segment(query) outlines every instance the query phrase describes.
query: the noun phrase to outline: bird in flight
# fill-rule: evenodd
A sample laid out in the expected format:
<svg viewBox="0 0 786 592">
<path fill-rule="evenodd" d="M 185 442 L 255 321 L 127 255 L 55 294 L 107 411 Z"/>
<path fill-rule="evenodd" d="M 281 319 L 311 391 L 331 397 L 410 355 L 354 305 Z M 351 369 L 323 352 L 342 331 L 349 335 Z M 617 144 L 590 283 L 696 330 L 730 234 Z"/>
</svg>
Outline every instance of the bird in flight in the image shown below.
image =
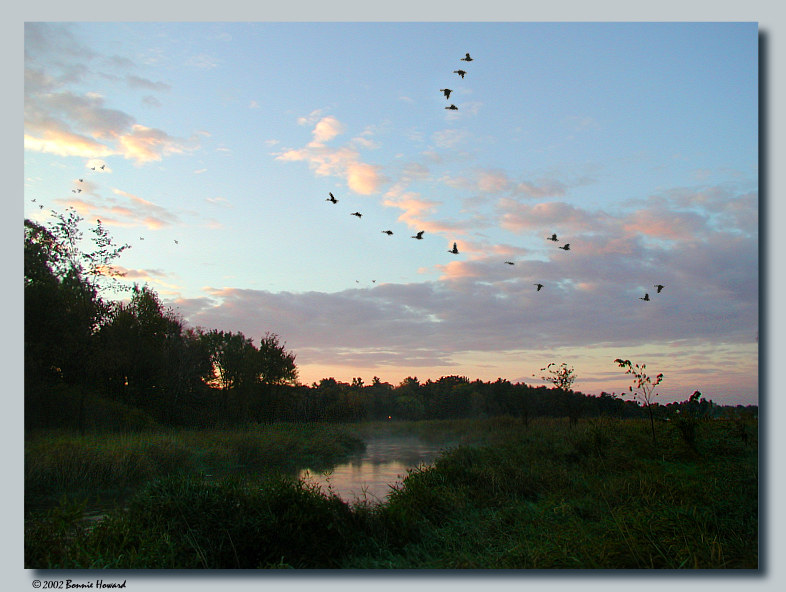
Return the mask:
<svg viewBox="0 0 786 592">
<path fill-rule="evenodd" d="M 465 74 L 466 74 L 466 71 L 459 69 L 460 70 L 452 71 L 457 74 L 463 79 Z"/>
<path fill-rule="evenodd" d="M 453 248 L 447 252 L 454 254 L 458 254 L 459 253 L 456 242 L 453 243 Z"/>
<path fill-rule="evenodd" d="M 143 236 L 142 238 L 140 235 L 139 240 L 141 241 L 145 240 Z"/>
<path fill-rule="evenodd" d="M 444 94 L 446 99 L 449 99 L 449 97 L 452 91 L 452 89 L 444 88 L 446 89 L 440 89 L 440 91 Z"/>
<path fill-rule="evenodd" d="M 36 198 L 33 198 L 31 201 L 34 203 L 37 201 Z"/>
<path fill-rule="evenodd" d="M 106 165 L 104 164 L 99 167 L 103 170 L 104 170 Z"/>
<path fill-rule="evenodd" d="M 511 261 L 506 261 L 503 263 L 510 265 L 514 265 L 515 263 Z"/>
<path fill-rule="evenodd" d="M 90 168 L 92 169 L 91 170 L 95 171 L 96 169 L 96 167 L 94 166 Z"/>
<path fill-rule="evenodd" d="M 357 216 L 359 218 L 363 217 L 362 216 L 362 214 L 358 212 L 355 212 L 349 215 Z"/>
<path fill-rule="evenodd" d="M 179 244 L 179 241 L 178 240 L 174 240 L 175 245 L 176 244 Z"/>
<path fill-rule="evenodd" d="M 445 107 L 445 109 L 452 110 L 458 110 L 458 108 L 453 104 L 452 103 L 449 107 Z"/>
<path fill-rule="evenodd" d="M 565 250 L 565 251 L 570 250 L 570 244 L 568 243 L 561 247 L 557 247 L 560 249 Z"/>
<path fill-rule="evenodd" d="M 538 283 L 533 284 L 537 287 L 537 290 L 535 291 L 540 291 L 542 289 L 543 285 L 544 284 Z"/>
<path fill-rule="evenodd" d="M 556 234 L 552 234 L 551 237 L 547 237 L 546 240 L 549 240 L 554 242 L 558 242 L 559 239 L 558 239 Z"/>
<path fill-rule="evenodd" d="M 660 294 L 661 290 L 666 286 L 658 284 L 653 286 L 656 287 L 657 291 L 658 294 L 659 292 Z"/>
<path fill-rule="evenodd" d="M 325 200 L 328 201 L 329 201 L 334 204 L 338 202 L 338 201 L 330 191 L 329 194 L 330 197 Z"/>
<path fill-rule="evenodd" d="M 422 230 L 418 232 L 413 236 L 410 238 L 414 238 L 420 240 L 423 238 L 423 235 L 425 231 Z"/>
<path fill-rule="evenodd" d="M 390 230 L 384 230 L 380 232 L 387 234 L 389 236 L 393 235 L 393 232 Z"/>
<path fill-rule="evenodd" d="M 644 297 L 639 297 L 639 299 L 646 301 L 650 301 L 649 294 L 647 293 L 646 292 Z"/>
<path fill-rule="evenodd" d="M 83 182 L 83 179 L 79 178 L 81 179 L 78 179 L 79 182 Z"/>
<path fill-rule="evenodd" d="M 461 58 L 461 61 L 464 61 L 469 62 L 474 60 L 471 58 L 469 53 L 466 53 L 464 58 Z"/>
</svg>

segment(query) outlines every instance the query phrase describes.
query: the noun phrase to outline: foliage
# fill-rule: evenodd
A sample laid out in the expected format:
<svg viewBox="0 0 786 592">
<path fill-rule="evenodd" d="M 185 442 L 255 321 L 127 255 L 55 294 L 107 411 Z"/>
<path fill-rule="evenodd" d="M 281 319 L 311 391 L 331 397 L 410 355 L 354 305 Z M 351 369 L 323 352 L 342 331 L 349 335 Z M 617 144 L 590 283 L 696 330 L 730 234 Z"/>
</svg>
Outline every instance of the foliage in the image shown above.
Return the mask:
<svg viewBox="0 0 786 592">
<path fill-rule="evenodd" d="M 535 419 L 525 431 L 518 421 L 503 418 L 400 424 L 398 430 L 458 431 L 468 437 L 464 444 L 444 451 L 432 465 L 413 469 L 385 503 L 349 505 L 332 494 L 285 476 L 268 474 L 259 479 L 239 474 L 211 477 L 192 472 L 149 481 L 125 506 L 93 524 L 83 521 L 84 506 L 66 499 L 53 509 L 28 515 L 25 526 L 25 568 L 195 568 L 504 569 L 758 569 L 758 457 L 755 445 L 742 443 L 728 428 L 732 421 L 707 422 L 704 437 L 691 452 L 677 445 L 677 431 L 664 434 L 664 447 L 657 451 L 647 444 L 649 434 L 641 422 L 606 418 L 572 429 L 552 419 Z M 243 432 L 217 434 L 216 441 L 239 442 Z M 157 449 L 167 450 L 165 443 L 153 441 Z M 284 438 L 286 425 L 273 432 Z M 364 427 L 376 432 L 378 424 Z"/>
<path fill-rule="evenodd" d="M 644 405 L 648 413 L 650 421 L 653 444 L 657 447 L 657 440 L 654 426 L 653 405 L 654 397 L 658 395 L 655 389 L 662 381 L 664 374 L 660 373 L 656 376 L 654 382 L 644 371 L 647 364 L 634 364 L 629 360 L 623 360 L 619 358 L 613 361 L 621 367 L 626 369 L 626 374 L 631 374 L 635 380 L 634 385 L 629 386 L 629 391 L 633 394 L 634 398 L 640 400 Z"/>
</svg>

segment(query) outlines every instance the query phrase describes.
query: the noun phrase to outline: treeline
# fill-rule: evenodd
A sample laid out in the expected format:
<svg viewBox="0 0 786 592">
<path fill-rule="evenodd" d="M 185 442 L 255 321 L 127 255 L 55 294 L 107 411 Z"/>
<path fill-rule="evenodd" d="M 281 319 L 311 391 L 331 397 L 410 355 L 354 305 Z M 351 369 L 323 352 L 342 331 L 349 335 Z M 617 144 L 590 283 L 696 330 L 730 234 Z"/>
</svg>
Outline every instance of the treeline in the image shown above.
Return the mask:
<svg viewBox="0 0 786 592">
<path fill-rule="evenodd" d="M 240 333 L 188 327 L 149 287 L 122 288 L 113 263 L 128 246 L 115 246 L 99 220 L 92 232 L 93 249 L 88 252 L 79 225 L 82 220 L 73 210 L 54 215 L 56 222 L 47 227 L 25 219 L 24 272 L 24 326 L 25 427 L 65 427 L 79 429 L 140 429 L 155 425 L 202 427 L 224 427 L 256 422 L 291 421 L 325 421 L 340 422 L 376 419 L 443 419 L 505 415 L 520 417 L 524 423 L 535 417 L 568 417 L 573 424 L 583 417 L 607 415 L 623 418 L 644 416 L 640 404 L 606 392 L 594 397 L 563 388 L 536 387 L 502 380 L 483 382 L 454 375 L 423 383 L 413 376 L 394 386 L 375 377 L 369 385 L 357 377 L 347 384 L 328 377 L 310 386 L 298 384 L 295 357 L 275 333 L 265 333 L 256 341 Z M 693 396 L 690 401 L 657 408 L 658 415 L 666 417 L 682 406 L 686 412 L 713 415 L 720 409 L 711 402 Z M 105 294 L 129 289 L 129 297 L 111 300 Z M 755 407 L 737 411 L 755 412 Z"/>
</svg>

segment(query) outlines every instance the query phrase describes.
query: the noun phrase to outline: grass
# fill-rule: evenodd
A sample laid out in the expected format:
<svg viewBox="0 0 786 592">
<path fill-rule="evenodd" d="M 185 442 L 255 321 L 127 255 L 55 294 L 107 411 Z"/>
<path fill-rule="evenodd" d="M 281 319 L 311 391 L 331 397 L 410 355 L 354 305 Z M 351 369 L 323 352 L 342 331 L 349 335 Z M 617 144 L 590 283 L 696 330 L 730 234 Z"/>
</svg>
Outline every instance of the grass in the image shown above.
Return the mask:
<svg viewBox="0 0 786 592">
<path fill-rule="evenodd" d="M 534 421 L 527 427 L 513 418 L 302 428 L 282 425 L 263 435 L 182 433 L 168 435 L 180 444 L 193 469 L 211 462 L 253 466 L 265 459 L 280 459 L 324 454 L 327 444 L 317 444 L 314 435 L 354 442 L 354 436 L 387 430 L 426 437 L 442 437 L 457 442 L 429 467 L 414 468 L 383 504 L 347 503 L 335 495 L 276 472 L 225 471 L 223 477 L 210 479 L 189 470 L 150 480 L 135 493 L 124 510 L 116 510 L 96 525 L 87 526 L 82 518 L 83 507 L 70 500 L 26 520 L 25 567 L 132 568 L 366 568 L 627 569 L 756 569 L 758 565 L 758 454 L 756 442 L 738 437 L 739 428 L 722 421 L 701 423 L 695 442 L 687 446 L 674 426 L 659 425 L 659 448 L 653 448 L 648 424 L 638 421 L 588 420 L 571 429 L 566 420 Z M 265 443 L 264 452 L 242 451 L 248 438 Z M 157 455 L 143 445 L 157 440 L 144 439 L 133 444 L 146 452 L 147 468 Z M 220 442 L 231 442 L 230 452 L 220 453 Z M 138 469 L 126 468 L 118 472 L 131 475 Z"/>
</svg>

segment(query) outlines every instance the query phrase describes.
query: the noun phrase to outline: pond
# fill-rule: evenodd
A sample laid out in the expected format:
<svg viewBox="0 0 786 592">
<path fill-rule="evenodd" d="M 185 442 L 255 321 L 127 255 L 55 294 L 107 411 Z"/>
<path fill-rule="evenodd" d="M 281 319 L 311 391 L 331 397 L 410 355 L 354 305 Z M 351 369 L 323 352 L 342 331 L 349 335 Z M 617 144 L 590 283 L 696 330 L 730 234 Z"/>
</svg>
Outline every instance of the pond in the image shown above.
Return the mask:
<svg viewBox="0 0 786 592">
<path fill-rule="evenodd" d="M 317 482 L 325 492 L 331 490 L 347 502 L 361 501 L 365 500 L 372 503 L 384 502 L 394 485 L 401 482 L 407 475 L 408 469 L 430 464 L 447 446 L 443 443 L 426 442 L 414 436 L 403 436 L 385 435 L 365 439 L 366 448 L 363 452 L 353 455 L 345 462 L 334 466 L 330 471 L 320 472 L 305 469 L 300 472 L 299 477 L 309 482 Z"/>
</svg>

